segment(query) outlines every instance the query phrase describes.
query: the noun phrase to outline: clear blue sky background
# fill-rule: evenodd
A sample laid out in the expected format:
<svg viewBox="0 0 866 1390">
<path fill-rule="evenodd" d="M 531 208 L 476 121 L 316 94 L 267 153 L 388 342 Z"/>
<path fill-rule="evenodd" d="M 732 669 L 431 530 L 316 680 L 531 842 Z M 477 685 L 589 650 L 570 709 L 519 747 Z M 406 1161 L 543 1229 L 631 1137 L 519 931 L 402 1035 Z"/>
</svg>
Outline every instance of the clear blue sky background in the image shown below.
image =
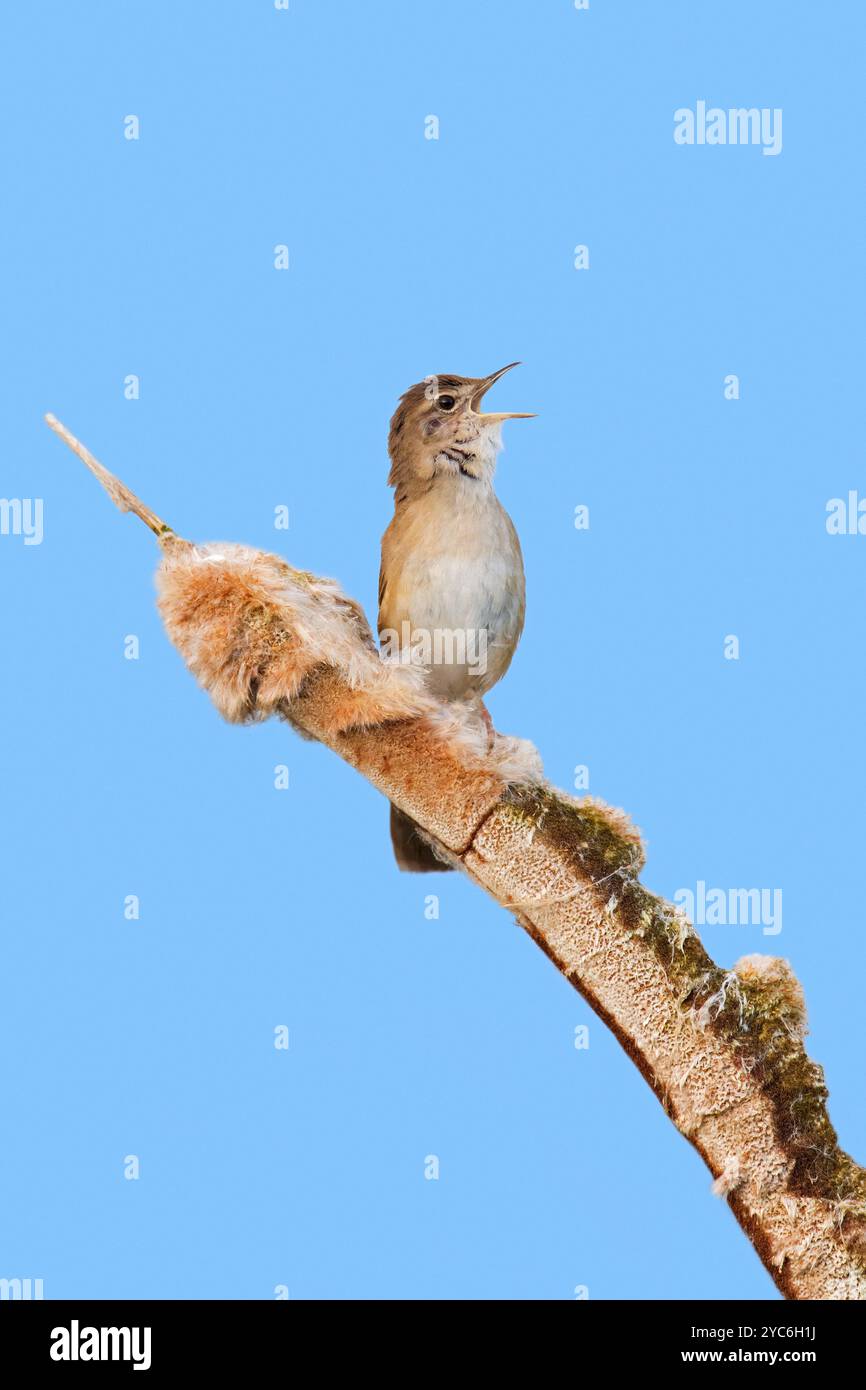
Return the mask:
<svg viewBox="0 0 866 1390">
<path fill-rule="evenodd" d="M 866 1154 L 862 1039 L 864 779 L 864 538 L 827 536 L 825 502 L 865 484 L 862 460 L 862 13 L 778 2 L 545 3 L 313 3 L 46 3 L 5 14 L 0 128 L 5 172 L 2 495 L 45 499 L 44 543 L 2 536 L 2 884 L 0 1276 L 44 1278 L 46 1296 L 270 1297 L 280 1283 L 295 1297 L 568 1298 L 584 1283 L 593 1298 L 775 1297 L 771 1282 L 693 1153 L 611 1036 L 508 916 L 463 879 L 399 877 L 391 861 L 385 802 L 335 757 L 276 723 L 243 731 L 223 724 L 164 638 L 152 601 L 153 539 L 117 512 L 40 420 L 51 409 L 185 535 L 283 549 L 295 563 L 335 576 L 374 611 L 380 535 L 390 516 L 384 435 L 398 393 L 429 372 L 486 373 L 517 357 L 526 364 L 496 388 L 499 408 L 540 412 L 508 427 L 499 489 L 523 539 L 528 580 L 527 632 L 510 673 L 489 701 L 499 728 L 536 738 L 550 779 L 570 788 L 576 763 L 589 765 L 592 792 L 629 809 L 649 839 L 648 885 L 666 895 L 695 884 L 783 889 L 783 933 L 767 939 L 758 926 L 708 927 L 702 935 L 721 963 L 763 949 L 789 957 L 808 990 L 814 1055 L 827 1066 L 833 1118 L 851 1152 Z M 673 111 L 697 102 L 784 108 L 783 153 L 674 145 Z M 725 374 L 741 376 L 741 400 L 723 399 Z M 274 244 L 290 246 L 291 270 L 273 269 Z M 572 269 L 575 244 L 590 246 L 590 271 Z M 141 921 L 124 920 L 125 895 L 140 895 Z M 290 506 L 289 534 L 273 530 L 276 505 Z M 425 1155 L 440 1156 L 440 1181 L 424 1181 Z M 573 529 L 578 503 L 591 507 L 590 532 Z M 289 764 L 290 790 L 274 790 L 274 766 Z M 740 637 L 740 661 L 722 658 L 728 633 Z M 140 375 L 140 400 L 123 399 L 128 373 Z M 140 637 L 140 660 L 124 660 L 125 635 Z M 439 920 L 423 915 L 428 891 L 441 895 Z M 127 1154 L 140 1156 L 140 1180 L 123 1178 Z M 122 134 L 127 114 L 141 118 L 138 143 Z M 278 1024 L 290 1028 L 288 1053 L 272 1046 Z M 587 1052 L 572 1046 L 580 1023 L 591 1029 Z M 423 138 L 429 114 L 441 121 L 439 141 Z"/>
</svg>

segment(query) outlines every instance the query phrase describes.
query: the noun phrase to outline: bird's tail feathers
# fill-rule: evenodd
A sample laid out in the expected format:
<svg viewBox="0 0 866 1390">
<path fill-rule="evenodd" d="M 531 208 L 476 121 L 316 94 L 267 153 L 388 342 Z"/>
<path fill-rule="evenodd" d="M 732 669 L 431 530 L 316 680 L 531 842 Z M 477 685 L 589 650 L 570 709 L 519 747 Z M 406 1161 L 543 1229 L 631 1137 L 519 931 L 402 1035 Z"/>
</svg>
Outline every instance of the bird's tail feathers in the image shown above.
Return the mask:
<svg viewBox="0 0 866 1390">
<path fill-rule="evenodd" d="M 450 870 L 452 866 L 440 859 L 432 848 L 420 835 L 416 823 L 407 815 L 392 804 L 390 810 L 390 831 L 395 858 L 400 869 L 406 872 L 442 872 Z"/>
</svg>

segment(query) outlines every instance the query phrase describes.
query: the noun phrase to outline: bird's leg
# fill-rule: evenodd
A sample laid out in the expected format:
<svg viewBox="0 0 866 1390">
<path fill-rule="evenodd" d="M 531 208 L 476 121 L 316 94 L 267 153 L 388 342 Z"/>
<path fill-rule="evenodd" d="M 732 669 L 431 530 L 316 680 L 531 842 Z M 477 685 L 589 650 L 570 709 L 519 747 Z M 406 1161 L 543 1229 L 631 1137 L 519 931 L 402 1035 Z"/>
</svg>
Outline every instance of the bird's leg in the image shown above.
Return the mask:
<svg viewBox="0 0 866 1390">
<path fill-rule="evenodd" d="M 493 749 L 495 741 L 496 735 L 492 719 L 483 699 L 479 699 L 479 710 L 485 727 L 487 732 L 487 752 L 490 753 Z"/>
</svg>

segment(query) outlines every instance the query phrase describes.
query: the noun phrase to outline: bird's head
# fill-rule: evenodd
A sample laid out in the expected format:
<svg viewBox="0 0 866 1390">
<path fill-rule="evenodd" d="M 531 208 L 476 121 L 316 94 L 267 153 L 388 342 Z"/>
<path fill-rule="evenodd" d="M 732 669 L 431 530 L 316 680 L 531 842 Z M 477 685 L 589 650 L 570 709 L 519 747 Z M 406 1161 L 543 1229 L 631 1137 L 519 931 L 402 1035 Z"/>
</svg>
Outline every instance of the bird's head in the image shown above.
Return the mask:
<svg viewBox="0 0 866 1390">
<path fill-rule="evenodd" d="M 397 488 L 397 500 L 430 486 L 437 475 L 463 477 L 489 483 L 493 475 L 496 455 L 501 445 L 501 425 L 507 419 L 533 417 L 524 413 L 486 413 L 480 408 L 485 394 L 500 377 L 519 363 L 514 362 L 484 378 L 472 378 L 449 375 L 430 376 L 404 393 L 391 420 L 388 447 L 391 460 L 389 483 Z"/>
</svg>

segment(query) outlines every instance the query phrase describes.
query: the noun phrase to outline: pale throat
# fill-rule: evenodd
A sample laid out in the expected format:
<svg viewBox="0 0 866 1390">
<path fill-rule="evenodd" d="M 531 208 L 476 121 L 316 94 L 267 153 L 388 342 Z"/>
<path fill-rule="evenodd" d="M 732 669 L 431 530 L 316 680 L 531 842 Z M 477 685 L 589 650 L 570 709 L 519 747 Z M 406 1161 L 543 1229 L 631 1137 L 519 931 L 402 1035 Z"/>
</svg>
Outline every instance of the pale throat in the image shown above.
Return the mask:
<svg viewBox="0 0 866 1390">
<path fill-rule="evenodd" d="M 447 444 L 443 444 L 435 453 L 432 460 L 435 475 L 452 475 L 472 482 L 492 484 L 498 453 L 502 450 L 501 422 L 480 426 L 468 420 L 457 432 L 455 438 Z"/>
</svg>

